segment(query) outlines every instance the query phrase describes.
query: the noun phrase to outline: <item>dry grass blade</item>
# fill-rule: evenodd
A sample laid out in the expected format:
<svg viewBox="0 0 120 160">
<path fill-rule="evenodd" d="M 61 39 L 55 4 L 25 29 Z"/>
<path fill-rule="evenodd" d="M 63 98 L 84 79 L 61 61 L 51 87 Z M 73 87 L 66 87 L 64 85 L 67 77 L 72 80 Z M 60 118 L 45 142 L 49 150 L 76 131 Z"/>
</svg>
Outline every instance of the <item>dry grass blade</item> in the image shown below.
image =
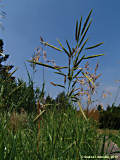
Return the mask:
<svg viewBox="0 0 120 160">
<path fill-rule="evenodd" d="M 52 82 L 49 82 L 54 86 L 56 86 L 56 84 Z"/>
<path fill-rule="evenodd" d="M 54 86 L 58 86 L 64 88 L 65 88 L 65 86 L 58 84 L 56 84 L 52 82 L 49 82 Z"/>
<path fill-rule="evenodd" d="M 46 51 L 43 50 L 43 58 L 46 62 L 47 60 L 47 55 Z"/>
<path fill-rule="evenodd" d="M 78 105 L 82 114 L 86 121 L 87 121 L 87 119 L 86 115 L 85 115 L 80 102 L 78 100 Z"/>
<path fill-rule="evenodd" d="M 99 64 L 97 62 L 95 69 L 95 75 L 98 69 Z"/>
<path fill-rule="evenodd" d="M 35 122 L 36 122 L 45 111 L 44 109 L 43 111 L 41 111 L 39 115 L 32 121 Z"/>
<path fill-rule="evenodd" d="M 96 80 L 103 74 L 99 74 L 95 77 L 95 81 Z"/>
</svg>

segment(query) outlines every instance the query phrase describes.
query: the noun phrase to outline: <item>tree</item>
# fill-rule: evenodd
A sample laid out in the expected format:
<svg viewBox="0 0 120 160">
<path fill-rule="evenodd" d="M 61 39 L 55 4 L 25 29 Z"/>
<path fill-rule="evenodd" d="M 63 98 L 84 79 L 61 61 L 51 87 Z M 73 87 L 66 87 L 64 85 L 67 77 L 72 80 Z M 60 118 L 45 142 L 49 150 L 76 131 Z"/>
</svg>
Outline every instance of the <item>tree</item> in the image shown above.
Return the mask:
<svg viewBox="0 0 120 160">
<path fill-rule="evenodd" d="M 11 76 L 13 74 L 8 72 L 15 66 L 11 65 L 4 65 L 1 63 L 8 61 L 6 60 L 10 57 L 9 56 L 8 54 L 4 54 L 3 51 L 3 44 L 4 46 L 3 40 L 0 39 L 0 75 L 1 79 L 6 80 L 8 79 L 13 80 L 16 78 Z"/>
<path fill-rule="evenodd" d="M 57 109 L 60 110 L 65 110 L 71 106 L 71 104 L 70 104 L 68 96 L 66 95 L 64 91 L 60 93 L 59 93 L 56 98 L 55 101 L 57 105 L 56 106 Z"/>
</svg>

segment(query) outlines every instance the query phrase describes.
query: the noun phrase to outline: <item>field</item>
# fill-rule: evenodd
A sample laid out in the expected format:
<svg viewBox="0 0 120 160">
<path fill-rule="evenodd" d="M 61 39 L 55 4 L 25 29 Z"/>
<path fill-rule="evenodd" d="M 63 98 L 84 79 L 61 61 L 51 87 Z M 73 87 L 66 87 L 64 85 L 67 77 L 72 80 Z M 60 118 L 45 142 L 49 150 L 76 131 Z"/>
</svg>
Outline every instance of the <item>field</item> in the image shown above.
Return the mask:
<svg viewBox="0 0 120 160">
<path fill-rule="evenodd" d="M 28 114 L 25 112 L 19 114 L 15 112 L 11 113 L 0 113 L 0 120 L 1 123 L 0 128 L 0 156 L 2 160 L 7 159 L 12 159 L 18 160 L 27 159 L 31 160 L 46 159 L 82 159 L 81 156 L 89 156 L 104 155 L 103 150 L 100 151 L 100 145 L 102 140 L 105 144 L 104 139 L 104 135 L 109 135 L 110 138 L 120 146 L 120 143 L 118 143 L 118 137 L 120 138 L 120 131 L 105 131 L 99 130 L 94 122 L 90 120 L 86 121 L 82 118 L 76 116 L 76 111 L 70 108 L 65 111 L 61 110 L 60 109 L 59 113 L 55 106 L 54 109 L 44 112 L 41 116 L 41 118 L 36 120 L 34 119 L 36 115 L 35 113 Z"/>
<path fill-rule="evenodd" d="M 17 69 L 15 69 L 11 72 L 14 67 L 13 65 L 8 65 L 5 63 L 9 56 L 8 54 L 4 53 L 3 46 L 4 44 L 2 39 L 0 39 L 0 114 L 0 160 L 72 160 L 77 160 L 84 159 L 85 156 L 91 156 L 95 158 L 97 156 L 103 156 L 101 159 L 105 159 L 104 156 L 117 155 L 120 155 L 120 105 L 116 107 L 114 102 L 111 107 L 109 105 L 106 112 L 103 106 L 101 103 L 102 98 L 97 97 L 96 91 L 99 84 L 97 81 L 101 75 L 98 71 L 99 64 L 97 63 L 92 64 L 89 60 L 103 56 L 104 54 L 87 54 L 93 49 L 101 46 L 104 42 L 96 43 L 90 46 L 87 46 L 88 38 L 86 36 L 92 22 L 91 15 L 93 10 L 91 9 L 83 24 L 83 19 L 81 16 L 80 21 L 76 20 L 75 35 L 73 45 L 67 40 L 66 41 L 65 48 L 59 40 L 57 40 L 60 48 L 48 43 L 44 41 L 43 37 L 40 36 L 40 47 L 36 48 L 31 60 L 27 60 L 27 62 L 32 68 L 32 76 L 30 73 L 25 62 L 25 66 L 28 78 L 28 82 L 22 80 L 13 76 Z M 62 76 L 64 81 L 55 82 L 54 77 L 50 77 L 50 83 L 55 87 L 60 87 L 64 90 L 57 95 L 55 99 L 46 94 L 45 68 L 52 69 L 57 76 Z M 47 59 L 47 55 L 46 46 L 60 53 L 64 52 L 66 60 L 65 66 L 57 65 L 54 60 Z M 36 66 L 42 66 L 43 68 L 41 76 L 43 80 L 42 87 L 35 87 L 35 83 L 34 79 L 36 72 Z M 107 97 L 105 91 L 102 92 L 102 97 Z M 98 106 L 91 110 L 90 111 L 90 106 Z M 40 61 L 42 55 L 43 60 Z M 83 104 L 85 109 L 83 111 Z M 46 77 L 48 78 L 46 73 Z"/>
</svg>

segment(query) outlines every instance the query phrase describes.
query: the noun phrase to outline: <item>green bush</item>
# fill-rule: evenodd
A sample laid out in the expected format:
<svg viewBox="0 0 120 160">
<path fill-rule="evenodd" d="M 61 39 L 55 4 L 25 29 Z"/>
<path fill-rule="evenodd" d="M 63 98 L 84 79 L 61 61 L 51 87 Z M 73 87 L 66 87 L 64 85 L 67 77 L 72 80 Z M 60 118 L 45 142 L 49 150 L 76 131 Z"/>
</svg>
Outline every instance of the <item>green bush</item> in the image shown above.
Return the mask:
<svg viewBox="0 0 120 160">
<path fill-rule="evenodd" d="M 104 128 L 115 129 L 120 129 L 120 107 L 117 107 L 112 105 L 112 107 L 108 106 L 106 111 L 101 112 L 100 115 L 99 121 L 100 125 L 100 128 Z"/>
<path fill-rule="evenodd" d="M 32 112 L 36 110 L 36 101 L 40 92 L 37 88 L 36 91 L 33 87 L 33 83 L 31 83 L 27 85 L 26 82 L 23 81 L 19 79 L 18 79 L 17 83 L 14 79 L 14 81 L 9 81 L 1 79 L 0 80 L 0 109 L 3 111 L 9 111 L 14 109 L 19 112 L 20 112 L 21 108 L 28 112 Z"/>
</svg>

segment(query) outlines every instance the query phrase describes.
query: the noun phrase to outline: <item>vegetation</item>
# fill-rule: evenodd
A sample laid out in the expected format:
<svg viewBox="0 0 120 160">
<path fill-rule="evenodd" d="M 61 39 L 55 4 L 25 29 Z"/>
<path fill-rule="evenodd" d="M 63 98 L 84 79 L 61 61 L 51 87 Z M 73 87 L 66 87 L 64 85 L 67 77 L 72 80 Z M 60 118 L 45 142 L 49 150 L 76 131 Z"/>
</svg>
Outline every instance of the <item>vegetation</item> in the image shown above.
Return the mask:
<svg viewBox="0 0 120 160">
<path fill-rule="evenodd" d="M 26 66 L 26 69 L 29 80 L 28 84 L 22 80 L 18 79 L 17 80 L 12 76 L 17 69 L 10 73 L 8 72 L 14 67 L 1 64 L 8 59 L 9 55 L 4 55 L 3 48 L 3 41 L 0 39 L 0 111 L 0 158 L 3 160 L 17 160 L 26 159 L 30 160 L 47 159 L 84 159 L 84 156 L 91 156 L 106 155 L 104 151 L 106 140 L 106 135 L 98 133 L 99 125 L 99 121 L 102 128 L 108 127 L 110 129 L 117 126 L 115 120 L 119 121 L 120 117 L 118 116 L 119 107 L 112 106 L 107 108 L 107 111 L 102 111 L 102 106 L 98 105 L 98 110 L 89 110 L 90 105 L 93 103 L 92 96 L 94 95 L 96 87 L 96 81 L 101 74 L 97 74 L 98 64 L 95 65 L 94 73 L 90 73 L 89 67 L 89 63 L 83 62 L 86 60 L 101 56 L 103 54 L 88 56 L 82 51 L 96 48 L 104 43 L 100 43 L 92 46 L 85 47 L 89 38 L 85 39 L 88 30 L 91 24 L 90 18 L 92 11 L 91 10 L 83 25 L 82 22 L 82 16 L 78 26 L 78 21 L 76 22 L 75 39 L 75 46 L 71 47 L 67 40 L 66 42 L 68 49 L 64 47 L 58 39 L 61 49 L 60 49 L 44 41 L 41 36 L 41 44 L 44 46 L 48 46 L 60 52 L 65 52 L 68 59 L 68 66 L 58 66 L 53 63 L 53 65 L 45 64 L 39 62 L 40 53 L 39 52 L 29 61 L 34 70 L 36 65 L 40 65 L 55 70 L 55 74 L 63 76 L 64 80 L 64 84 L 58 84 L 51 82 L 52 85 L 61 87 L 65 90 L 54 99 L 49 96 L 45 97 L 45 83 L 43 79 L 43 85 L 41 90 L 38 88 L 34 90 L 34 83 L 31 78 Z M 81 99 L 84 95 L 87 96 L 87 103 L 86 110 L 82 109 Z M 116 140 L 115 136 L 110 135 L 110 138 L 119 145 L 120 145 Z M 39 48 L 43 53 L 43 54 L 46 61 L 46 54 L 43 48 Z M 113 124 L 108 125 L 108 118 Z M 82 61 L 85 66 L 81 68 Z M 116 135 L 120 138 L 120 132 Z M 62 69 L 66 69 L 65 73 Z M 80 110 L 77 112 L 78 106 Z M 101 118 L 98 118 L 99 114 Z"/>
<path fill-rule="evenodd" d="M 33 67 L 34 65 L 38 65 L 52 69 L 56 71 L 55 74 L 63 76 L 64 80 L 64 84 L 57 84 L 53 82 L 49 82 L 54 86 L 56 86 L 64 88 L 69 99 L 73 102 L 78 102 L 78 104 L 83 115 L 86 120 L 88 120 L 87 119 L 82 109 L 81 102 L 79 101 L 79 97 L 81 94 L 81 87 L 77 87 L 77 85 L 81 79 L 87 79 L 88 82 L 93 91 L 95 87 L 94 81 L 96 80 L 96 75 L 91 77 L 89 73 L 89 72 L 86 71 L 86 68 L 81 68 L 80 64 L 86 60 L 98 57 L 103 55 L 103 54 L 88 56 L 83 51 L 86 50 L 90 50 L 95 48 L 98 47 L 103 44 L 103 42 L 95 45 L 86 47 L 87 41 L 88 43 L 88 38 L 86 38 L 86 36 L 92 22 L 90 19 L 92 13 L 92 9 L 89 13 L 88 17 L 86 19 L 84 24 L 81 23 L 83 22 L 82 17 L 81 17 L 79 25 L 78 24 L 78 19 L 76 23 L 75 38 L 75 45 L 74 47 L 70 46 L 69 42 L 66 39 L 66 42 L 68 49 L 67 49 L 63 46 L 59 40 L 58 41 L 61 47 L 61 49 L 56 47 L 46 42 L 45 43 L 42 37 L 40 38 L 41 42 L 44 46 L 48 46 L 60 52 L 64 52 L 66 54 L 67 58 L 68 66 L 57 66 L 54 62 L 53 65 L 46 64 L 39 62 L 40 52 L 39 48 L 38 50 L 37 48 L 38 52 L 33 58 L 34 59 L 27 61 L 31 63 L 32 63 Z M 44 58 L 46 61 L 46 53 L 42 48 Z M 61 71 L 64 69 L 68 70 L 65 72 Z M 82 52 L 84 53 L 83 56 L 82 54 L 81 56 Z M 52 61 L 48 61 L 46 62 L 50 62 Z M 82 76 L 79 75 L 82 74 Z"/>
<path fill-rule="evenodd" d="M 101 112 L 99 121 L 100 123 L 100 128 L 106 128 L 119 130 L 120 128 L 120 106 L 116 107 L 118 106 L 114 106 L 114 103 L 111 107 L 109 106 L 108 106 L 106 111 Z"/>
<path fill-rule="evenodd" d="M 0 136 L 0 144 L 1 156 L 3 160 L 6 159 L 43 159 L 70 159 L 70 158 L 74 159 L 78 159 L 83 158 L 80 156 L 89 155 L 100 155 L 101 153 L 99 146 L 103 137 L 98 135 L 95 124 L 91 121 L 86 121 L 82 118 L 76 117 L 76 111 L 72 109 L 67 109 L 62 115 L 54 106 L 54 111 L 49 110 L 49 111 L 44 113 L 40 122 L 40 125 L 38 129 L 37 122 L 33 123 L 34 112 L 33 114 L 22 113 L 18 115 L 14 113 L 8 115 L 4 114 L 0 114 L 0 119 L 1 123 L 0 128 L 1 133 Z M 17 120 L 17 124 L 15 124 L 15 120 Z M 38 130 L 39 129 L 39 133 Z"/>
</svg>

